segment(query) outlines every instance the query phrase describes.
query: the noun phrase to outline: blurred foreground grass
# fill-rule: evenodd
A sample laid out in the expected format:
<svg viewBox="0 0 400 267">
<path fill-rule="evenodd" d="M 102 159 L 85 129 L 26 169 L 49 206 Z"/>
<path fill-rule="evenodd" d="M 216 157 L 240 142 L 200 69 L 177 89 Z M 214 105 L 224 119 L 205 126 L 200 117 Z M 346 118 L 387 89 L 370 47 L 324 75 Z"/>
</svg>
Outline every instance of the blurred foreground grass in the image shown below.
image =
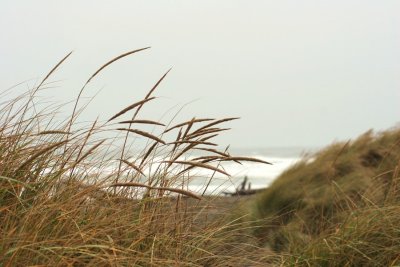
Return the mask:
<svg viewBox="0 0 400 267">
<path fill-rule="evenodd" d="M 289 266 L 396 266 L 400 264 L 400 186 L 399 182 L 400 138 L 400 130 L 394 129 L 377 134 L 369 131 L 352 141 L 334 144 L 322 150 L 311 158 L 305 159 L 283 173 L 272 185 L 249 204 L 253 211 L 254 227 L 252 233 L 260 240 L 260 244 L 284 255 L 282 264 Z"/>
</svg>

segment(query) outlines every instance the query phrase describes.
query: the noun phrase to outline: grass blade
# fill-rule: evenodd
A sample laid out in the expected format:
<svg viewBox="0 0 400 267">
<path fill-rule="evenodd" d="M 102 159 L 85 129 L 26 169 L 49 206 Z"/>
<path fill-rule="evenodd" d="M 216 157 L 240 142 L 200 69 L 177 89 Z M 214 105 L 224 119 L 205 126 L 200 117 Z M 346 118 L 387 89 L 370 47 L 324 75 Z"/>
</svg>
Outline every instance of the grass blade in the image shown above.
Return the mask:
<svg viewBox="0 0 400 267">
<path fill-rule="evenodd" d="M 165 145 L 166 145 L 166 142 L 159 138 L 149 133 L 135 129 L 122 128 L 118 128 L 117 130 L 131 132 L 154 140 Z"/>
<path fill-rule="evenodd" d="M 106 63 L 102 66 L 96 71 L 95 71 L 87 81 L 86 84 L 87 84 L 105 68 L 116 61 L 129 55 L 145 50 L 150 48 L 151 47 L 146 47 L 144 48 L 143 48 L 127 52 L 116 57 Z"/>
<path fill-rule="evenodd" d="M 142 105 L 147 102 L 152 100 L 156 98 L 154 97 L 150 97 L 152 98 L 148 98 L 135 103 L 125 108 L 110 118 L 107 122 L 109 122 L 131 110 L 137 107 Z"/>
</svg>

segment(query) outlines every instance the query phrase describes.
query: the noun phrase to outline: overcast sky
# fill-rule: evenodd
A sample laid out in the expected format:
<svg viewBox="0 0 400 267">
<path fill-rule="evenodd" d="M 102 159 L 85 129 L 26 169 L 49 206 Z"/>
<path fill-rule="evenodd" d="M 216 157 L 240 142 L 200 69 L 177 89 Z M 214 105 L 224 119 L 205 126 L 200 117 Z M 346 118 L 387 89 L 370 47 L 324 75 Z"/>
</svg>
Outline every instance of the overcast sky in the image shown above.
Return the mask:
<svg viewBox="0 0 400 267">
<path fill-rule="evenodd" d="M 73 55 L 51 80 L 57 82 L 46 94 L 62 101 L 73 99 L 86 79 L 100 66 L 111 58 L 127 51 L 148 46 L 152 48 L 115 63 L 101 73 L 85 92 L 86 97 L 100 92 L 82 116 L 86 119 L 107 118 L 126 106 L 141 99 L 164 72 L 173 67 L 167 78 L 157 90 L 156 95 L 160 97 L 144 114 L 147 119 L 159 119 L 162 115 L 170 117 L 182 107 L 178 118 L 238 116 L 242 119 L 228 124 L 233 128 L 221 141 L 236 147 L 299 146 L 322 146 L 337 140 L 352 138 L 371 128 L 382 130 L 396 125 L 400 120 L 400 0 L 286 1 L 211 0 L 191 1 L 65 1 L 43 0 L 28 1 L 0 0 L 0 88 L 6 89 L 22 81 L 29 80 L 22 90 L 34 85 L 64 56 L 73 49 Z"/>
</svg>

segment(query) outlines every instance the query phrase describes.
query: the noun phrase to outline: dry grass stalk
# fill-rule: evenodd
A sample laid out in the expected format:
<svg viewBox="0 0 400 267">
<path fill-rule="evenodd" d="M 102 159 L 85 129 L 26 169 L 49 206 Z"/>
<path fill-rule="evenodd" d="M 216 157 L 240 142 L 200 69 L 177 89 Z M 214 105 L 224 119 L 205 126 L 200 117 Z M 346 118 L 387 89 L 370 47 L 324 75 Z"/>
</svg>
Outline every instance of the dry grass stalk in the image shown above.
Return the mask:
<svg viewBox="0 0 400 267">
<path fill-rule="evenodd" d="M 169 145 L 172 144 L 189 144 L 198 145 L 202 145 L 217 146 L 217 144 L 209 142 L 199 141 L 185 140 L 181 140 L 183 141 L 175 141 L 168 143 Z"/>
<path fill-rule="evenodd" d="M 124 159 L 121 159 L 119 160 L 123 162 L 135 170 L 139 173 L 143 175 L 144 176 L 146 176 L 139 167 L 136 166 L 132 163 Z"/>
<path fill-rule="evenodd" d="M 173 164 L 171 163 L 175 161 L 179 158 L 184 155 L 184 153 L 188 152 L 189 151 L 194 148 L 197 144 L 193 143 L 192 143 L 188 145 L 173 157 L 170 164 L 167 166 L 169 167 Z M 182 143 L 175 143 L 174 145 L 173 152 L 177 151 L 176 150 L 177 145 Z"/>
<path fill-rule="evenodd" d="M 156 125 L 165 126 L 165 124 L 159 122 L 148 120 L 129 120 L 125 121 L 117 122 L 120 124 L 136 124 L 134 123 L 143 124 L 149 124 Z"/>
<path fill-rule="evenodd" d="M 230 118 L 227 118 L 219 120 L 217 120 L 201 127 L 192 133 L 193 134 L 195 134 L 202 131 L 203 130 L 219 124 L 230 121 L 240 119 L 239 117 L 234 117 Z"/>
<path fill-rule="evenodd" d="M 96 71 L 95 71 L 79 91 L 77 98 L 75 102 L 71 117 L 69 122 L 68 129 L 67 131 L 70 132 L 73 123 L 75 118 L 76 118 L 76 113 L 79 101 L 81 98 L 83 92 L 86 87 L 92 79 L 96 76 L 105 68 L 111 64 L 119 60 L 120 59 L 132 54 L 145 50 L 150 48 L 151 47 L 146 47 L 144 48 L 135 50 L 127 52 L 116 57 L 112 59 L 102 66 Z"/>
<path fill-rule="evenodd" d="M 139 107 L 145 103 L 154 99 L 156 98 L 154 97 L 150 97 L 152 98 L 148 98 L 135 103 L 131 105 L 130 105 L 119 112 L 110 118 L 107 122 L 111 122 L 110 121 L 115 119 L 129 111 L 137 107 Z"/>
<path fill-rule="evenodd" d="M 150 99 L 150 97 L 151 95 L 164 79 L 167 75 L 171 69 L 169 69 L 156 83 L 152 88 L 147 94 L 145 97 L 145 99 Z M 126 145 L 128 140 L 128 131 L 125 136 L 124 142 L 123 144 L 120 158 L 124 158 Z M 139 105 L 131 119 L 131 120 L 135 120 L 135 119 L 142 107 L 144 103 L 140 105 Z M 117 182 L 118 180 L 122 165 L 120 164 L 118 168 L 118 174 L 116 180 Z M 129 124 L 129 129 L 131 126 L 131 124 Z"/>
<path fill-rule="evenodd" d="M 199 161 L 207 159 L 208 160 L 216 160 L 220 159 L 218 160 L 224 159 L 219 156 L 200 156 L 202 157 L 198 157 L 191 159 L 194 161 Z"/>
<path fill-rule="evenodd" d="M 66 59 L 72 54 L 72 51 L 66 55 L 63 59 L 56 64 L 53 68 L 45 77 L 38 86 L 37 86 L 35 91 L 37 91 L 51 75 L 57 70 L 59 66 L 63 64 Z"/>
<path fill-rule="evenodd" d="M 148 99 L 151 95 L 164 79 L 168 74 L 171 70 L 173 68 L 169 68 L 171 69 L 167 70 L 164 74 L 156 83 L 151 89 L 145 97 L 145 99 Z"/>
<path fill-rule="evenodd" d="M 63 134 L 63 135 L 67 134 L 71 134 L 72 133 L 60 130 L 49 130 L 47 131 L 43 131 L 38 133 L 37 135 L 44 135 L 59 134 Z"/>
<path fill-rule="evenodd" d="M 213 138 L 219 135 L 220 134 L 216 134 L 208 136 L 207 136 L 199 139 L 200 142 L 204 142 Z"/>
<path fill-rule="evenodd" d="M 206 121 L 215 120 L 210 118 L 206 118 L 204 119 L 193 119 L 189 121 L 181 123 L 178 124 L 171 127 L 164 131 L 164 133 L 166 133 L 172 130 L 180 127 L 185 126 L 189 124 L 202 122 Z"/>
<path fill-rule="evenodd" d="M 144 166 L 143 165 L 148 158 L 155 148 L 159 142 L 157 140 L 156 143 L 155 141 L 151 147 L 150 145 L 150 147 L 146 152 L 142 159 L 141 163 L 139 164 L 140 168 Z"/>
<path fill-rule="evenodd" d="M 16 174 L 17 173 L 21 170 L 22 170 L 34 161 L 34 160 L 48 152 L 49 152 L 59 147 L 67 142 L 66 140 L 64 141 L 58 142 L 54 144 L 48 146 L 41 149 L 34 154 L 27 160 L 20 165 L 16 170 Z"/>
<path fill-rule="evenodd" d="M 190 165 L 196 167 L 198 167 L 211 170 L 218 172 L 227 176 L 231 176 L 229 174 L 222 170 L 211 165 L 206 164 L 204 163 L 193 161 L 181 161 L 177 160 L 175 161 L 163 161 L 163 163 L 168 163 L 179 164 Z"/>
<path fill-rule="evenodd" d="M 88 151 L 75 161 L 71 168 L 73 169 L 86 158 L 95 151 L 98 147 L 102 145 L 106 140 L 102 140 L 99 142 L 88 150 Z"/>
<path fill-rule="evenodd" d="M 202 200 L 202 198 L 194 193 L 190 191 L 185 190 L 177 188 L 165 187 L 154 187 L 154 189 L 173 192 L 181 194 L 195 199 Z"/>
<path fill-rule="evenodd" d="M 194 165 L 190 165 L 179 172 L 178 171 L 177 176 L 180 176 L 197 167 L 197 166 Z M 205 159 L 200 162 L 201 163 L 207 163 L 212 161 L 212 159 Z"/>
<path fill-rule="evenodd" d="M 176 145 L 175 143 L 172 149 L 172 153 L 173 155 L 176 151 L 179 145 L 179 144 L 176 143 Z M 180 129 L 177 136 L 175 140 L 180 140 L 180 139 L 182 135 L 182 129 Z"/>
<path fill-rule="evenodd" d="M 116 183 L 109 186 L 110 187 L 121 187 L 121 186 L 125 187 L 129 186 L 138 187 L 143 187 L 152 190 L 168 191 L 177 193 L 193 198 L 200 200 L 202 199 L 201 197 L 189 191 L 176 188 L 164 187 L 160 187 L 150 186 L 145 184 L 133 182 L 129 182 L 125 183 Z"/>
<path fill-rule="evenodd" d="M 111 64 L 125 57 L 138 52 L 149 49 L 151 47 L 146 47 L 144 48 L 138 49 L 131 51 L 127 52 L 116 57 L 112 59 L 103 65 L 96 71 L 93 73 L 87 81 L 86 84 L 87 84 L 96 76 L 104 69 Z"/>
<path fill-rule="evenodd" d="M 131 132 L 154 140 L 165 145 L 166 145 L 166 142 L 159 138 L 149 133 L 135 129 L 123 128 L 119 128 L 116 130 Z"/>
<path fill-rule="evenodd" d="M 229 157 L 230 155 L 226 153 L 219 151 L 215 149 L 209 148 L 197 147 L 193 149 L 200 150 L 210 152 L 217 154 L 224 157 Z"/>
<path fill-rule="evenodd" d="M 221 161 L 244 161 L 260 163 L 272 165 L 272 163 L 262 160 L 256 158 L 248 157 L 230 156 L 228 157 L 222 158 Z"/>
<path fill-rule="evenodd" d="M 232 128 L 208 128 L 210 129 L 205 129 L 196 133 L 188 134 L 190 135 L 186 136 L 186 139 L 192 139 L 205 135 L 213 133 L 218 133 L 224 131 L 230 130 Z"/>
<path fill-rule="evenodd" d="M 76 157 L 76 159 L 74 165 L 75 166 L 77 166 L 77 162 L 79 162 L 84 158 L 80 159 L 80 158 L 84 148 L 88 142 L 89 138 L 92 136 L 96 126 L 97 122 L 97 120 L 95 120 L 90 128 L 87 132 L 82 144 L 82 145 L 79 146 L 79 151 Z M 74 171 L 74 167 L 73 166 L 72 171 Z"/>
</svg>

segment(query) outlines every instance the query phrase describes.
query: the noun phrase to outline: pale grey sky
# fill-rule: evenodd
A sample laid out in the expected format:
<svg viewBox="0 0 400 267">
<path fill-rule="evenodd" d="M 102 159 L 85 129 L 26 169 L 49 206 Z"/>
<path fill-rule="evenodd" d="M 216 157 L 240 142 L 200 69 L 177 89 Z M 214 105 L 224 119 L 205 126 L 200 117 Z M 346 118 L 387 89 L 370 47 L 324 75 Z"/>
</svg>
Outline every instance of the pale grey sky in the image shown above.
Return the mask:
<svg viewBox="0 0 400 267">
<path fill-rule="evenodd" d="M 90 96 L 103 89 L 85 112 L 84 118 L 94 119 L 99 115 L 104 120 L 127 105 L 141 99 L 162 74 L 169 68 L 174 67 L 155 95 L 162 97 L 145 112 L 146 118 L 157 119 L 172 107 L 194 101 L 183 109 L 178 118 L 240 116 L 241 120 L 228 124 L 233 128 L 221 141 L 234 147 L 296 146 L 322 146 L 337 140 L 352 138 L 371 128 L 382 130 L 396 125 L 400 120 L 400 8 L 400 1 L 345 0 L 286 1 L 205 0 L 197 1 L 62 1 L 46 0 L 24 1 L 2 0 L 0 4 L 0 28 L 1 32 L 0 53 L 0 88 L 4 89 L 30 78 L 30 86 L 52 68 L 54 64 L 70 51 L 75 52 L 53 78 L 57 86 L 46 93 L 62 100 L 70 100 L 75 97 L 84 81 L 100 66 L 113 57 L 130 50 L 150 46 L 151 49 L 121 60 L 108 68 L 87 88 L 85 95 Z M 177 111 L 177 106 L 166 115 Z"/>
</svg>

